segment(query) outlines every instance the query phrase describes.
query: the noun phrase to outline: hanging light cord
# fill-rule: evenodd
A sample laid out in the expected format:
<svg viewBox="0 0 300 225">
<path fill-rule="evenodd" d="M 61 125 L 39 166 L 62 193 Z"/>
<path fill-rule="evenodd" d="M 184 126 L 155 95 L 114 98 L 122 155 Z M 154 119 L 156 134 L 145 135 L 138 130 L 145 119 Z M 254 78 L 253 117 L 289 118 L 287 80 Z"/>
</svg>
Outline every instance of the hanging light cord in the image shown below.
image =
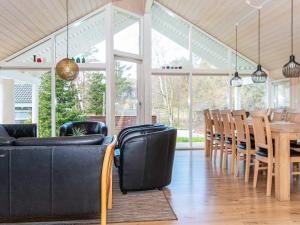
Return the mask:
<svg viewBox="0 0 300 225">
<path fill-rule="evenodd" d="M 237 24 L 236 26 L 236 49 L 235 50 L 236 54 L 236 58 L 235 62 L 236 60 L 235 65 L 235 69 L 237 73 L 237 60 L 238 56 L 237 49 Z"/>
<path fill-rule="evenodd" d="M 260 43 L 261 39 L 260 41 L 261 37 L 260 30 L 261 30 L 260 25 L 261 27 L 260 23 L 261 25 L 260 18 L 260 9 L 258 9 L 258 63 L 260 66 L 260 46 L 261 48 Z"/>
<path fill-rule="evenodd" d="M 66 8 L 67 22 L 67 58 L 70 58 L 68 57 L 69 49 L 69 42 L 68 44 L 69 40 L 69 11 L 68 4 L 68 0 L 66 0 Z"/>
<path fill-rule="evenodd" d="M 294 13 L 293 10 L 294 12 L 293 7 L 293 0 L 291 0 L 291 52 L 293 56 L 293 15 Z"/>
</svg>

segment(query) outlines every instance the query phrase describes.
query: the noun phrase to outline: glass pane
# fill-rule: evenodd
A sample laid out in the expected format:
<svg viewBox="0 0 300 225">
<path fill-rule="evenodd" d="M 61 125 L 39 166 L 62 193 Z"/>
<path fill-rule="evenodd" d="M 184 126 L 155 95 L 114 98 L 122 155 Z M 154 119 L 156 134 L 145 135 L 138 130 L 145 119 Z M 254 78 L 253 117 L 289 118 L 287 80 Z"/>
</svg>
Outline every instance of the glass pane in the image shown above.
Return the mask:
<svg viewBox="0 0 300 225">
<path fill-rule="evenodd" d="M 106 121 L 105 114 L 105 106 L 106 84 L 106 79 L 105 72 L 101 71 L 81 71 L 77 79 L 73 81 L 67 81 L 60 79 L 57 75 L 56 84 L 56 118 L 57 136 L 59 133 L 59 129 L 64 123 L 72 121 L 95 121 L 104 122 Z M 79 133 L 84 131 L 78 131 Z"/>
<path fill-rule="evenodd" d="M 188 89 L 189 81 L 188 83 L 189 76 L 166 75 L 164 76 L 152 75 L 152 115 L 156 117 L 156 121 L 159 123 L 165 124 L 169 126 L 175 127 L 178 129 L 177 134 L 177 148 L 189 148 L 189 117 L 188 94 Z"/>
<path fill-rule="evenodd" d="M 117 10 L 114 10 L 114 49 L 117 50 L 121 51 L 135 54 L 139 54 L 140 52 L 140 26 L 139 19 L 128 14 L 126 14 Z"/>
<path fill-rule="evenodd" d="M 267 97 L 266 99 L 267 93 L 266 94 L 267 88 L 266 84 L 254 84 L 251 77 L 243 77 L 243 85 L 240 89 L 241 101 L 241 108 L 246 110 L 265 109 L 267 106 Z"/>
<path fill-rule="evenodd" d="M 10 60 L 9 62 L 20 62 L 24 63 L 37 62 L 37 63 L 41 61 L 42 62 L 47 62 L 47 63 L 51 62 L 51 41 L 50 39 L 30 49 L 18 56 Z"/>
<path fill-rule="evenodd" d="M 116 75 L 115 88 L 115 130 L 118 131 L 125 127 L 130 126 L 137 124 L 137 114 L 138 116 L 137 107 L 137 102 L 138 104 L 137 95 L 137 79 L 138 71 L 137 73 L 138 65 L 135 63 L 124 61 L 117 60 L 115 63 L 115 77 Z"/>
<path fill-rule="evenodd" d="M 244 70 L 255 71 L 256 69 L 256 65 L 242 57 L 238 55 L 237 62 L 238 67 L 238 71 L 246 71 Z M 232 69 L 235 69 L 235 65 L 236 57 L 235 59 L 236 55 L 235 52 L 233 52 L 231 53 L 232 61 Z"/>
<path fill-rule="evenodd" d="M 152 8 L 152 68 L 164 68 L 168 66 L 179 68 L 177 67 L 187 68 L 189 64 L 189 25 L 173 13 L 169 11 L 164 9 L 156 4 L 154 4 Z"/>
<path fill-rule="evenodd" d="M 104 25 L 105 27 L 104 18 L 104 11 L 98 14 L 81 22 L 75 23 L 69 30 L 69 58 L 74 58 L 77 62 L 77 60 L 82 63 L 85 61 L 87 63 L 105 63 L 105 32 Z M 67 36 L 66 31 L 56 36 L 55 46 L 56 44 L 56 62 L 66 57 L 67 47 Z"/>
<path fill-rule="evenodd" d="M 28 124 L 35 123 L 38 125 L 38 132 L 40 137 L 46 137 L 51 136 L 51 77 L 50 72 L 33 70 L 35 71 L 23 71 L 18 70 L 14 71 L 5 71 L 5 76 L 1 71 L 0 80 L 0 84 L 4 82 L 5 84 L 5 92 L 6 98 L 11 100 L 6 102 L 5 107 L 1 107 L 0 103 L 0 111 L 7 117 L 1 122 L 6 123 Z"/>
<path fill-rule="evenodd" d="M 274 82 L 272 83 L 273 101 L 273 107 L 276 108 L 286 108 L 290 107 L 290 81 L 281 81 L 279 82 Z"/>
<path fill-rule="evenodd" d="M 229 65 L 228 62 L 228 48 L 227 48 L 216 41 L 212 39 L 204 33 L 197 29 L 193 28 L 192 29 L 192 40 L 191 44 L 192 54 L 193 68 L 206 69 L 227 69 Z"/>
<path fill-rule="evenodd" d="M 204 134 L 205 128 L 203 110 L 206 109 L 226 109 L 228 106 L 228 76 L 193 76 L 192 81 L 192 85 L 193 91 L 192 93 L 193 99 L 192 103 L 193 107 L 193 115 L 192 146 L 198 148 L 204 148 Z"/>
</svg>

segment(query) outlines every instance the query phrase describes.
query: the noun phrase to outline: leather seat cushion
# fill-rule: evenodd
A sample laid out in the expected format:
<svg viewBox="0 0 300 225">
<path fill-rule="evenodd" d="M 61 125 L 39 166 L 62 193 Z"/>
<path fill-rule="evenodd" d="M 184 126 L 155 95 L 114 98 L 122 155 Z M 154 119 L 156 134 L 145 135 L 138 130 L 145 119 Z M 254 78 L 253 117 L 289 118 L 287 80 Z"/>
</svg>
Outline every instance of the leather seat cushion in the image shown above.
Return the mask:
<svg viewBox="0 0 300 225">
<path fill-rule="evenodd" d="M 290 143 L 290 147 L 295 148 L 299 148 L 300 151 L 300 142 L 296 141 L 291 141 Z"/>
<path fill-rule="evenodd" d="M 87 136 L 68 136 L 60 137 L 40 138 L 22 138 L 16 139 L 14 143 L 15 143 L 16 146 L 50 146 L 71 145 L 100 145 L 103 143 L 104 137 L 103 135 L 89 135 Z"/>
<path fill-rule="evenodd" d="M 267 149 L 263 148 L 260 148 L 260 149 L 256 151 L 256 154 L 263 157 L 268 157 L 268 153 Z"/>
<path fill-rule="evenodd" d="M 237 147 L 241 150 L 246 150 L 246 143 L 245 142 L 241 142 Z M 252 139 L 251 141 L 251 148 L 254 149 L 255 149 L 255 143 Z"/>
<path fill-rule="evenodd" d="M 232 138 L 228 137 L 225 139 L 225 143 L 228 144 L 232 144 Z"/>
<path fill-rule="evenodd" d="M 0 146 L 10 146 L 14 145 L 15 138 L 11 137 L 1 137 L 0 135 Z"/>
<path fill-rule="evenodd" d="M 10 137 L 5 128 L 1 125 L 0 126 L 0 137 Z"/>
<path fill-rule="evenodd" d="M 215 137 L 216 140 L 221 140 L 221 135 L 220 134 L 216 134 Z"/>
</svg>

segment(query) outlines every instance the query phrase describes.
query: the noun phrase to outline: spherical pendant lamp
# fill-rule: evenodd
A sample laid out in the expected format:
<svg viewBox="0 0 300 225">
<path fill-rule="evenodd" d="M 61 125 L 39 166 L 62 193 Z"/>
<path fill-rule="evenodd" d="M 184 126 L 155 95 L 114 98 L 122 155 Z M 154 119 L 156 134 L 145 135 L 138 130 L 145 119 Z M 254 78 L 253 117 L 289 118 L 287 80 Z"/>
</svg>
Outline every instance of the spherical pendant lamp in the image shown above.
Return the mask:
<svg viewBox="0 0 300 225">
<path fill-rule="evenodd" d="M 284 65 L 282 69 L 282 72 L 285 77 L 290 78 L 295 78 L 300 76 L 300 64 L 295 61 L 295 57 L 293 53 L 293 0 L 291 0 L 291 53 L 290 57 L 289 62 Z"/>
<path fill-rule="evenodd" d="M 260 62 L 260 9 L 258 9 L 258 61 L 257 70 L 253 73 L 251 77 L 252 77 L 252 81 L 255 83 L 265 83 L 267 79 L 268 76 L 266 72 L 262 70 L 262 68 Z"/>
<path fill-rule="evenodd" d="M 231 78 L 230 83 L 231 86 L 234 87 L 241 87 L 243 83 L 243 81 L 242 79 L 239 75 L 237 68 L 237 60 L 238 56 L 237 49 L 237 24 L 236 27 L 236 47 L 235 51 L 236 55 L 235 70 L 235 72 L 233 78 Z"/>
<path fill-rule="evenodd" d="M 68 53 L 69 35 L 69 27 L 68 4 L 68 0 L 66 0 L 66 6 L 67 24 L 67 57 L 59 61 L 56 66 L 56 73 L 60 78 L 64 80 L 71 81 L 76 79 L 79 73 L 79 68 L 76 62 L 68 57 Z"/>
</svg>

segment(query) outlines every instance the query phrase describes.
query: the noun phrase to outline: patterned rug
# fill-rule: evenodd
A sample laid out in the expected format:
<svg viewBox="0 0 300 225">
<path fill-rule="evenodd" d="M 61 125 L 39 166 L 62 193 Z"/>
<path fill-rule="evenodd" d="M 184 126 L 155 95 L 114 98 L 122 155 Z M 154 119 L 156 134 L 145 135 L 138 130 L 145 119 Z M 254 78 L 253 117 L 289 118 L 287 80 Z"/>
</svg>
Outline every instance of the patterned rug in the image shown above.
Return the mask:
<svg viewBox="0 0 300 225">
<path fill-rule="evenodd" d="M 113 209 L 108 210 L 108 223 L 136 222 L 157 221 L 161 221 L 178 220 L 174 212 L 166 198 L 163 192 L 164 191 L 154 190 L 138 192 L 130 192 L 126 195 L 122 194 L 119 188 L 118 179 L 118 175 L 114 172 L 113 181 Z M 78 225 L 95 224 L 100 224 L 99 219 L 93 219 L 89 220 L 84 220 L 62 221 L 41 222 L 19 223 L 6 223 L 4 224 L 19 225 L 61 225 L 65 224 L 70 225 L 74 224 Z"/>
</svg>

